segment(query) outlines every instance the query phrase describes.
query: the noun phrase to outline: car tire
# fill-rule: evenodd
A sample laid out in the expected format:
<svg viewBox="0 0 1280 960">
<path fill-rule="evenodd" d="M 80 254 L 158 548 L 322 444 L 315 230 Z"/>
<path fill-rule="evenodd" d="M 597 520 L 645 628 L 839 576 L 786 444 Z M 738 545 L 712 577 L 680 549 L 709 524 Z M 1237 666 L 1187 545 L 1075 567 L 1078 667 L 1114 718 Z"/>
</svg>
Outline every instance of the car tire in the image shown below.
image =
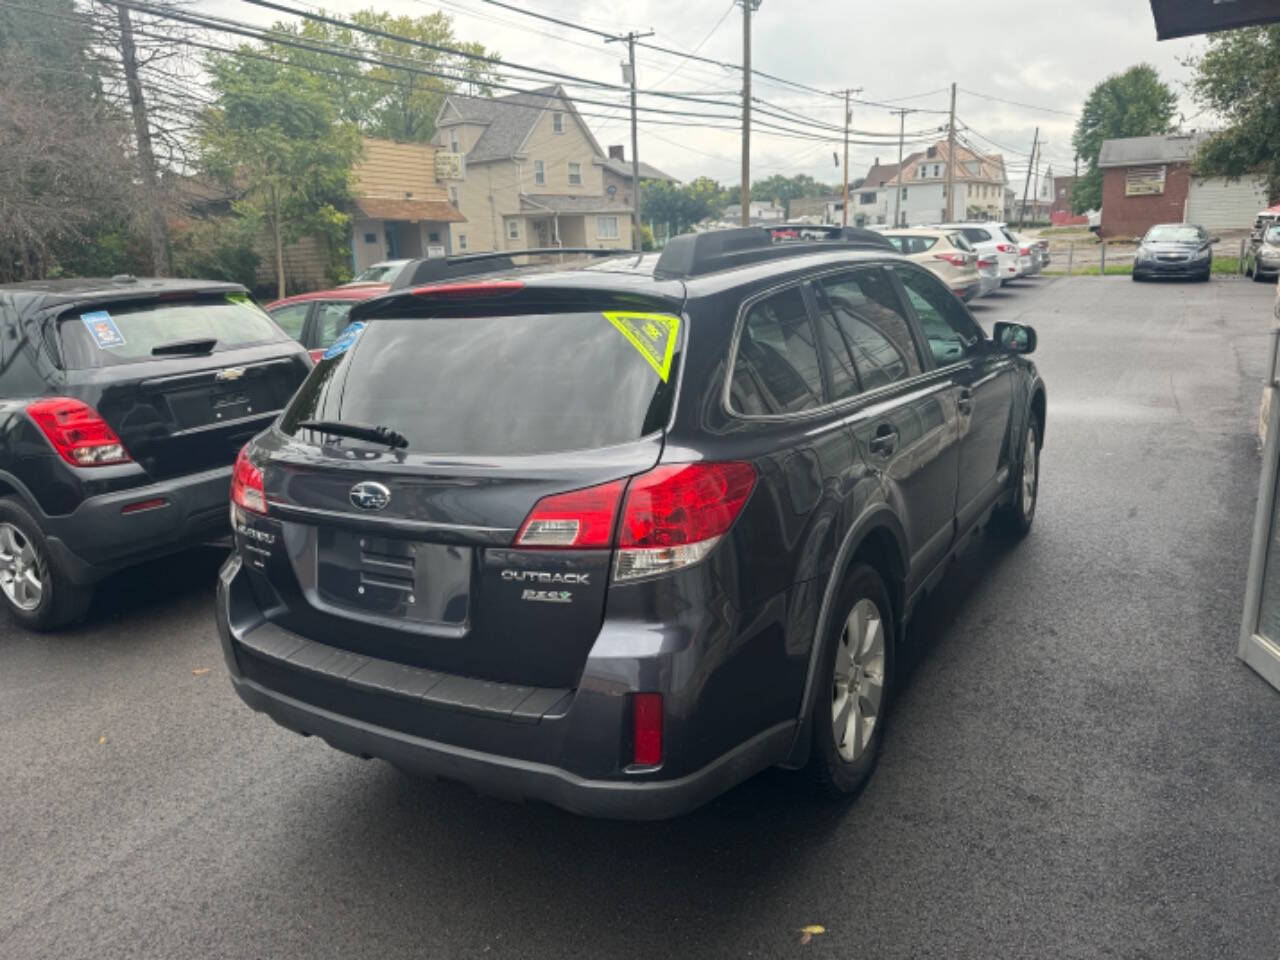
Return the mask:
<svg viewBox="0 0 1280 960">
<path fill-rule="evenodd" d="M 65 626 L 83 617 L 92 598 L 92 588 L 73 584 L 53 560 L 44 535 L 27 509 L 15 498 L 0 498 L 0 599 L 17 622 L 31 630 L 46 631 Z"/>
<path fill-rule="evenodd" d="M 1263 276 L 1256 268 L 1256 265 L 1249 273 L 1249 274 L 1255 282 L 1263 283 L 1267 282 L 1267 277 Z"/>
<path fill-rule="evenodd" d="M 1040 476 L 1039 465 L 1042 429 L 1036 416 L 1031 416 L 1028 423 L 1020 460 L 1013 476 L 1012 491 L 1012 501 L 997 514 L 997 525 L 1002 532 L 1012 539 L 1020 539 L 1029 533 L 1035 517 Z M 1031 475 L 1028 482 L 1028 471 Z"/>
<path fill-rule="evenodd" d="M 832 799 L 851 799 L 857 795 L 869 780 L 879 756 L 892 677 L 896 621 L 887 588 L 881 576 L 870 565 L 858 563 L 850 571 L 834 605 L 832 623 L 824 638 L 816 689 L 819 693 L 812 717 L 812 745 L 806 773 L 814 792 Z"/>
</svg>

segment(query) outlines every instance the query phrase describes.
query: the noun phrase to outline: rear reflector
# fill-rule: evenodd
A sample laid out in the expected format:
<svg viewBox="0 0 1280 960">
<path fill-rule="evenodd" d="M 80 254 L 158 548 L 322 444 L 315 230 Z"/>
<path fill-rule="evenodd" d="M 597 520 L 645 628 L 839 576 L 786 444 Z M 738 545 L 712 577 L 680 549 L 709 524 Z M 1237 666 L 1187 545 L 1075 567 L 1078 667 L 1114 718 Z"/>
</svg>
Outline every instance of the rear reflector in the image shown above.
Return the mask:
<svg viewBox="0 0 1280 960">
<path fill-rule="evenodd" d="M 486 282 L 439 284 L 420 287 L 411 290 L 413 295 L 449 298 L 484 297 L 496 297 L 512 295 L 525 288 L 524 282 L 511 280 Z"/>
<path fill-rule="evenodd" d="M 310 357 L 314 364 L 322 360 L 326 349 L 320 348 L 318 349 L 312 349 L 308 351 Z"/>
<path fill-rule="evenodd" d="M 515 540 L 516 546 L 573 549 L 607 548 L 612 545 L 614 525 L 619 502 L 626 484 L 626 480 L 618 480 L 597 486 L 550 496 L 539 501 L 522 526 Z"/>
<path fill-rule="evenodd" d="M 134 502 L 126 505 L 121 509 L 121 513 L 125 515 L 142 512 L 164 507 L 168 505 L 168 499 L 161 497 Z"/>
<path fill-rule="evenodd" d="M 79 400 L 65 397 L 50 397 L 28 404 L 25 411 L 41 430 L 54 448 L 65 461 L 76 466 L 96 466 L 130 462 L 131 458 L 110 426 L 95 409 Z"/>
<path fill-rule="evenodd" d="M 234 464 L 230 487 L 231 501 L 243 509 L 260 514 L 267 514 L 263 476 L 261 470 L 250 461 L 246 452 L 247 448 L 242 448 Z"/>
<path fill-rule="evenodd" d="M 633 733 L 633 751 L 632 764 L 638 766 L 655 766 L 661 763 L 663 748 L 663 704 L 662 695 L 657 693 L 635 693 L 631 695 L 632 701 Z"/>
</svg>

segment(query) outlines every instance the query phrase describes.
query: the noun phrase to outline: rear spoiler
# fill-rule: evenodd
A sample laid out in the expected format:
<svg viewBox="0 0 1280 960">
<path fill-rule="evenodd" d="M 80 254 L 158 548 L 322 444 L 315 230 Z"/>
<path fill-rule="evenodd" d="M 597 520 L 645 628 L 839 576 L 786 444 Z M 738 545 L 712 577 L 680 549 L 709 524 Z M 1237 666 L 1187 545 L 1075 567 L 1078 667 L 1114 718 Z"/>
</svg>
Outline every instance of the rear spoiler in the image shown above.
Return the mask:
<svg viewBox="0 0 1280 960">
<path fill-rule="evenodd" d="M 552 247 L 510 251 L 479 253 L 414 260 L 400 271 L 390 286 L 388 293 L 394 293 L 421 286 L 487 274 L 518 270 L 514 257 L 563 255 L 608 257 L 613 256 L 634 255 L 634 251 L 613 249 Z"/>
</svg>

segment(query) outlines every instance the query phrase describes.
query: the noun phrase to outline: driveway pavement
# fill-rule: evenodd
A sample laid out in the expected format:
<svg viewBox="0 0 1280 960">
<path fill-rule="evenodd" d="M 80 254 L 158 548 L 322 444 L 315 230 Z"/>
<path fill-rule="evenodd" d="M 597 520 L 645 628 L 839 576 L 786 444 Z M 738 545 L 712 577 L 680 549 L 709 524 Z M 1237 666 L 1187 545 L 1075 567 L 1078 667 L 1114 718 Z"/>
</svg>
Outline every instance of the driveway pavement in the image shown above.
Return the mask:
<svg viewBox="0 0 1280 960">
<path fill-rule="evenodd" d="M 1233 279 L 1187 285 L 1135 285 L 1123 277 L 1025 282 L 977 305 L 983 324 L 1014 318 L 1036 325 L 1050 394 L 1040 513 L 1030 537 L 1012 548 L 981 539 L 915 621 L 881 766 L 859 802 L 843 808 L 808 799 L 785 774 L 765 774 L 688 818 L 660 824 L 594 823 L 547 808 L 480 799 L 458 785 L 415 782 L 379 762 L 361 762 L 281 730 L 234 699 L 222 668 L 210 612 L 217 552 L 202 551 L 119 576 L 105 585 L 86 626 L 46 638 L 0 623 L 0 958 L 306 958 L 619 957 L 1276 958 L 1280 929 L 1280 695 L 1234 659 L 1258 466 L 1252 434 L 1273 290 Z M 827 930 L 802 946 L 797 930 L 811 923 Z"/>
</svg>

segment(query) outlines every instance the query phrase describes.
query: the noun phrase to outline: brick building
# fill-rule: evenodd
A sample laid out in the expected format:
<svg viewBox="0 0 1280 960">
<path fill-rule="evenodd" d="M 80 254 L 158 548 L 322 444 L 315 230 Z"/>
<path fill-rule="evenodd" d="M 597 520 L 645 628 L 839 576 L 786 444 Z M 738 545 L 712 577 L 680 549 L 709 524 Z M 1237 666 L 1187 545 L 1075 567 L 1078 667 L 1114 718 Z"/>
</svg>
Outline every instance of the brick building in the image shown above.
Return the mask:
<svg viewBox="0 0 1280 960">
<path fill-rule="evenodd" d="M 1100 232 L 1103 237 L 1139 237 L 1156 223 L 1193 222 L 1211 230 L 1248 229 L 1257 210 L 1267 205 L 1266 181 L 1258 175 L 1236 179 L 1195 177 L 1191 166 L 1204 134 L 1189 133 L 1108 140 L 1102 146 L 1098 165 L 1103 173 L 1102 207 Z"/>
</svg>

